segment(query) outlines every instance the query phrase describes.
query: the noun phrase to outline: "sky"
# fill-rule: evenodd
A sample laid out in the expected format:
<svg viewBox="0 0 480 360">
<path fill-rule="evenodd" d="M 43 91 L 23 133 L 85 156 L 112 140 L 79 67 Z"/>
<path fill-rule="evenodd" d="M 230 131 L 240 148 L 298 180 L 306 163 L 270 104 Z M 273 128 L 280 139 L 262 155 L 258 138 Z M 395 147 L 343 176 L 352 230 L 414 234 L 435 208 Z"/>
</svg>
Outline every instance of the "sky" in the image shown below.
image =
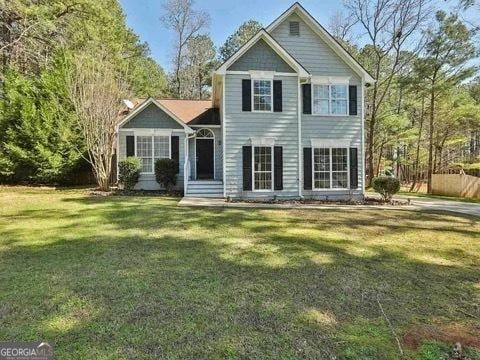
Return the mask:
<svg viewBox="0 0 480 360">
<path fill-rule="evenodd" d="M 217 47 L 223 44 L 227 37 L 231 34 L 244 22 L 250 19 L 254 19 L 267 26 L 293 4 L 295 0 L 196 0 L 195 8 L 207 11 L 211 17 L 211 23 L 209 29 L 209 33 Z M 127 24 L 139 36 L 142 41 L 147 42 L 150 48 L 152 57 L 168 72 L 171 68 L 171 59 L 173 44 L 173 37 L 160 21 L 163 0 L 119 0 L 127 16 Z M 337 11 L 342 9 L 342 0 L 301 0 L 301 4 L 324 26 L 328 27 L 330 17 Z M 446 4 L 443 0 L 439 3 Z"/>
</svg>

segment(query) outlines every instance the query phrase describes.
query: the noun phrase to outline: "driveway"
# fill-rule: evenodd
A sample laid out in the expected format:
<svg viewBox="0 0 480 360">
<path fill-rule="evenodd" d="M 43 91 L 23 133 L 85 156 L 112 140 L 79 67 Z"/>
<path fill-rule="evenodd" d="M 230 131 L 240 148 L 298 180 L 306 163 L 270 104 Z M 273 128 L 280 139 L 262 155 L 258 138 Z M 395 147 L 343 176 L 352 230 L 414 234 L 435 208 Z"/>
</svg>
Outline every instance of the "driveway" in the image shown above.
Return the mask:
<svg viewBox="0 0 480 360">
<path fill-rule="evenodd" d="M 352 208 L 359 209 L 398 209 L 405 210 L 446 211 L 471 215 L 480 217 L 480 204 L 437 199 L 433 199 L 413 196 L 397 195 L 393 199 L 404 200 L 410 199 L 410 205 L 406 205 L 399 207 L 393 207 L 390 205 L 354 205 L 322 204 L 302 204 L 280 203 L 276 204 L 266 203 L 238 202 L 230 203 L 221 198 L 201 198 L 185 197 L 179 202 L 178 206 L 193 207 L 209 207 L 232 208 L 272 208 L 295 209 L 328 209 L 335 208 L 340 210 L 343 209 L 347 210 Z M 379 197 L 379 194 L 367 193 L 367 197 Z"/>
<path fill-rule="evenodd" d="M 409 199 L 411 200 L 411 205 L 412 205 L 423 210 L 439 210 L 452 212 L 471 215 L 478 216 L 480 217 L 480 203 L 471 203 L 456 201 L 412 196 L 402 195 L 395 195 L 394 199 L 404 200 Z M 369 194 L 366 195 L 370 197 L 375 194 Z"/>
</svg>

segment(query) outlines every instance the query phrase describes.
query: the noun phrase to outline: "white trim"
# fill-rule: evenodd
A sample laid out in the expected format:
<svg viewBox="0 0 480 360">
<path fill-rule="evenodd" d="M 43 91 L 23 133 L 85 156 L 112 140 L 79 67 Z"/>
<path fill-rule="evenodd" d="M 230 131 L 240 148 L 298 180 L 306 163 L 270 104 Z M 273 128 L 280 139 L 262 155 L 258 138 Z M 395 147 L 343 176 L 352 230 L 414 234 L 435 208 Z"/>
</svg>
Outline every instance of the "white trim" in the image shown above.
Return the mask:
<svg viewBox="0 0 480 360">
<path fill-rule="evenodd" d="M 223 75 L 222 88 L 222 115 L 221 120 L 222 128 L 221 126 L 222 136 L 222 148 L 223 146 L 222 163 L 223 167 L 222 169 L 223 177 L 222 175 L 223 187 L 223 196 L 226 197 L 226 142 L 226 136 L 225 113 L 225 101 L 226 95 L 225 97 L 226 86 L 225 81 L 226 83 L 226 75 Z"/>
<path fill-rule="evenodd" d="M 302 108 L 301 104 L 302 104 L 301 100 L 302 94 L 301 81 L 298 77 L 298 87 L 297 102 L 298 124 L 298 182 L 298 191 L 300 199 L 303 195 L 303 154 L 302 149 L 303 151 L 302 140 Z"/>
<path fill-rule="evenodd" d="M 251 78 L 251 112 L 258 113 L 272 113 L 273 111 L 274 103 L 273 105 L 274 100 L 273 95 L 273 76 L 272 79 L 262 78 Z M 254 98 L 255 100 L 254 85 L 255 81 L 269 81 L 270 85 L 270 110 L 255 110 L 255 105 Z M 260 96 L 260 97 L 265 95 L 259 94 L 256 97 Z"/>
<path fill-rule="evenodd" d="M 252 169 L 252 192 L 267 192 L 269 193 L 274 191 L 274 146 L 272 145 L 251 145 L 252 153 L 252 163 L 251 161 Z M 255 158 L 255 148 L 257 147 L 263 147 L 270 148 L 271 154 L 271 189 L 255 189 L 255 164 L 254 166 Z M 266 172 L 261 172 L 264 173 Z"/>
<path fill-rule="evenodd" d="M 338 55 L 360 76 L 366 81 L 364 82 L 372 83 L 375 81 L 371 75 L 360 65 L 358 61 L 349 54 L 319 23 L 315 18 L 313 18 L 298 2 L 294 4 L 286 11 L 269 25 L 266 29 L 267 32 L 272 33 L 276 27 L 277 27 L 290 15 L 295 12 L 318 36 Z"/>
<path fill-rule="evenodd" d="M 350 116 L 349 101 L 349 87 L 348 83 L 335 83 L 327 82 L 329 83 L 321 82 L 317 81 L 318 82 L 312 82 L 311 91 L 311 98 L 312 108 L 311 115 L 317 116 L 334 117 L 343 117 Z M 314 93 L 314 86 L 328 86 L 328 91 L 329 95 L 328 100 L 328 107 L 329 113 L 318 113 L 314 112 L 314 104 L 315 100 Z M 346 99 L 334 99 L 337 100 L 342 100 L 346 101 L 346 113 L 342 114 L 332 113 L 332 94 L 331 90 L 332 86 L 346 86 Z M 322 100 L 327 100 L 326 98 L 322 98 Z"/>
<path fill-rule="evenodd" d="M 167 137 L 168 139 L 168 154 L 169 152 L 168 158 L 171 159 L 172 157 L 171 141 L 172 138 L 171 133 L 167 135 L 166 133 L 160 133 L 162 134 L 148 132 L 150 133 L 139 132 L 135 132 L 133 136 L 134 136 L 134 151 L 135 157 L 136 157 L 140 159 L 142 158 L 138 156 L 137 151 L 137 137 L 141 136 L 142 137 L 150 137 L 151 139 L 151 147 L 152 171 L 150 172 L 145 172 L 141 171 L 139 175 L 151 175 L 155 173 L 155 155 L 154 157 L 155 151 L 155 143 L 154 138 L 157 136 Z M 143 168 L 143 163 L 142 166 Z"/>
<path fill-rule="evenodd" d="M 181 125 L 186 133 L 193 133 L 193 130 L 187 125 L 179 118 L 167 108 L 153 98 L 149 98 L 141 105 L 136 109 L 126 116 L 117 126 L 117 131 L 125 124 L 137 115 L 146 108 L 149 104 L 155 104 L 158 108 L 164 112 L 180 125 Z"/>
<path fill-rule="evenodd" d="M 241 71 L 227 70 L 226 73 L 228 75 L 251 75 L 251 72 L 249 71 Z M 273 72 L 274 74 L 274 76 L 293 77 L 297 77 L 298 75 L 297 73 L 277 72 Z M 190 125 L 193 126 L 195 125 Z"/>
<path fill-rule="evenodd" d="M 269 137 L 252 137 L 250 138 L 251 144 L 251 146 L 259 146 L 270 147 L 275 145 L 275 138 Z"/>
<path fill-rule="evenodd" d="M 251 39 L 245 44 L 216 70 L 215 73 L 223 75 L 227 73 L 227 69 L 236 61 L 242 56 L 256 43 L 261 39 L 265 41 L 281 58 L 297 72 L 299 76 L 304 77 L 309 77 L 309 72 L 289 54 L 286 50 L 281 47 L 275 39 L 264 29 L 262 29 Z"/>
<path fill-rule="evenodd" d="M 252 79 L 259 80 L 268 80 L 272 81 L 274 77 L 274 72 L 272 71 L 265 71 L 249 70 L 248 72 L 250 75 Z"/>
<path fill-rule="evenodd" d="M 328 85 L 349 85 L 351 77 L 344 77 L 336 76 L 338 77 L 330 76 L 312 76 L 311 79 L 311 83 L 314 84 L 318 84 L 323 85 L 321 84 Z"/>
<path fill-rule="evenodd" d="M 195 153 L 195 179 L 198 180 L 197 167 L 197 141 L 198 139 L 202 139 L 213 140 L 213 180 L 217 179 L 216 178 L 216 151 L 215 146 L 216 148 L 215 134 L 212 130 L 206 127 L 201 128 L 203 129 L 196 130 L 198 131 L 204 129 L 208 130 L 212 133 L 212 137 L 200 137 L 202 138 L 195 137 L 195 145 L 194 149 Z"/>
<path fill-rule="evenodd" d="M 312 173 L 312 191 L 346 191 L 350 190 L 350 154 L 349 147 L 339 146 L 336 145 L 328 147 L 327 146 L 313 147 L 312 145 L 312 154 L 311 158 L 312 164 L 311 163 Z M 332 163 L 332 149 L 336 149 L 340 148 L 346 150 L 347 158 L 347 188 L 333 188 L 333 172 L 334 174 Z M 329 149 L 329 176 L 330 188 L 315 188 L 315 149 Z M 345 173 L 345 171 L 335 171 L 335 173 Z"/>
<path fill-rule="evenodd" d="M 321 148 L 334 147 L 352 147 L 351 144 L 351 140 L 329 139 L 316 138 L 312 138 L 311 140 L 310 138 L 311 147 Z"/>
<path fill-rule="evenodd" d="M 361 173 L 362 179 L 362 193 L 364 196 L 365 192 L 366 173 L 365 170 L 366 169 L 365 162 L 365 109 L 364 111 L 365 103 L 365 97 L 364 99 L 365 91 L 365 83 L 363 79 L 362 78 L 361 89 L 361 103 L 362 101 L 361 108 L 361 146 L 362 154 L 361 159 L 362 169 Z"/>
</svg>

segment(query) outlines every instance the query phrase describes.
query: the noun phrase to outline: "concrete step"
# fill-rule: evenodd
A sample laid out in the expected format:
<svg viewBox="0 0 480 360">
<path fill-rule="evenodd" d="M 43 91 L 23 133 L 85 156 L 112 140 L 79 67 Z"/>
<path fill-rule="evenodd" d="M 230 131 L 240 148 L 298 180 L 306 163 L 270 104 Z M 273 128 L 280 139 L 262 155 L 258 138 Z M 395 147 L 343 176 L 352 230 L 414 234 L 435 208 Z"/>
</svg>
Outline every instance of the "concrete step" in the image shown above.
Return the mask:
<svg viewBox="0 0 480 360">
<path fill-rule="evenodd" d="M 189 180 L 187 190 L 185 196 L 188 197 L 195 197 L 202 198 L 200 197 L 219 198 L 223 198 L 223 182 L 218 180 Z"/>
</svg>

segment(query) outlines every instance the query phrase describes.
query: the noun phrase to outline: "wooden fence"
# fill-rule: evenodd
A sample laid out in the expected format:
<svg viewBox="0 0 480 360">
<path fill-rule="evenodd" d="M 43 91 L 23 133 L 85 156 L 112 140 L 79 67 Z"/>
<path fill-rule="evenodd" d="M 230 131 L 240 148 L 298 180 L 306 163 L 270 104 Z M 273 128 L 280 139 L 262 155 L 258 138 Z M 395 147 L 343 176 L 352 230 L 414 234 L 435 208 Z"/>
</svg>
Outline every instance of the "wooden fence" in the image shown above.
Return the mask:
<svg viewBox="0 0 480 360">
<path fill-rule="evenodd" d="M 440 195 L 455 196 L 476 198 L 480 198 L 480 178 L 474 176 L 463 174 L 432 174 L 432 190 L 433 194 Z"/>
</svg>

